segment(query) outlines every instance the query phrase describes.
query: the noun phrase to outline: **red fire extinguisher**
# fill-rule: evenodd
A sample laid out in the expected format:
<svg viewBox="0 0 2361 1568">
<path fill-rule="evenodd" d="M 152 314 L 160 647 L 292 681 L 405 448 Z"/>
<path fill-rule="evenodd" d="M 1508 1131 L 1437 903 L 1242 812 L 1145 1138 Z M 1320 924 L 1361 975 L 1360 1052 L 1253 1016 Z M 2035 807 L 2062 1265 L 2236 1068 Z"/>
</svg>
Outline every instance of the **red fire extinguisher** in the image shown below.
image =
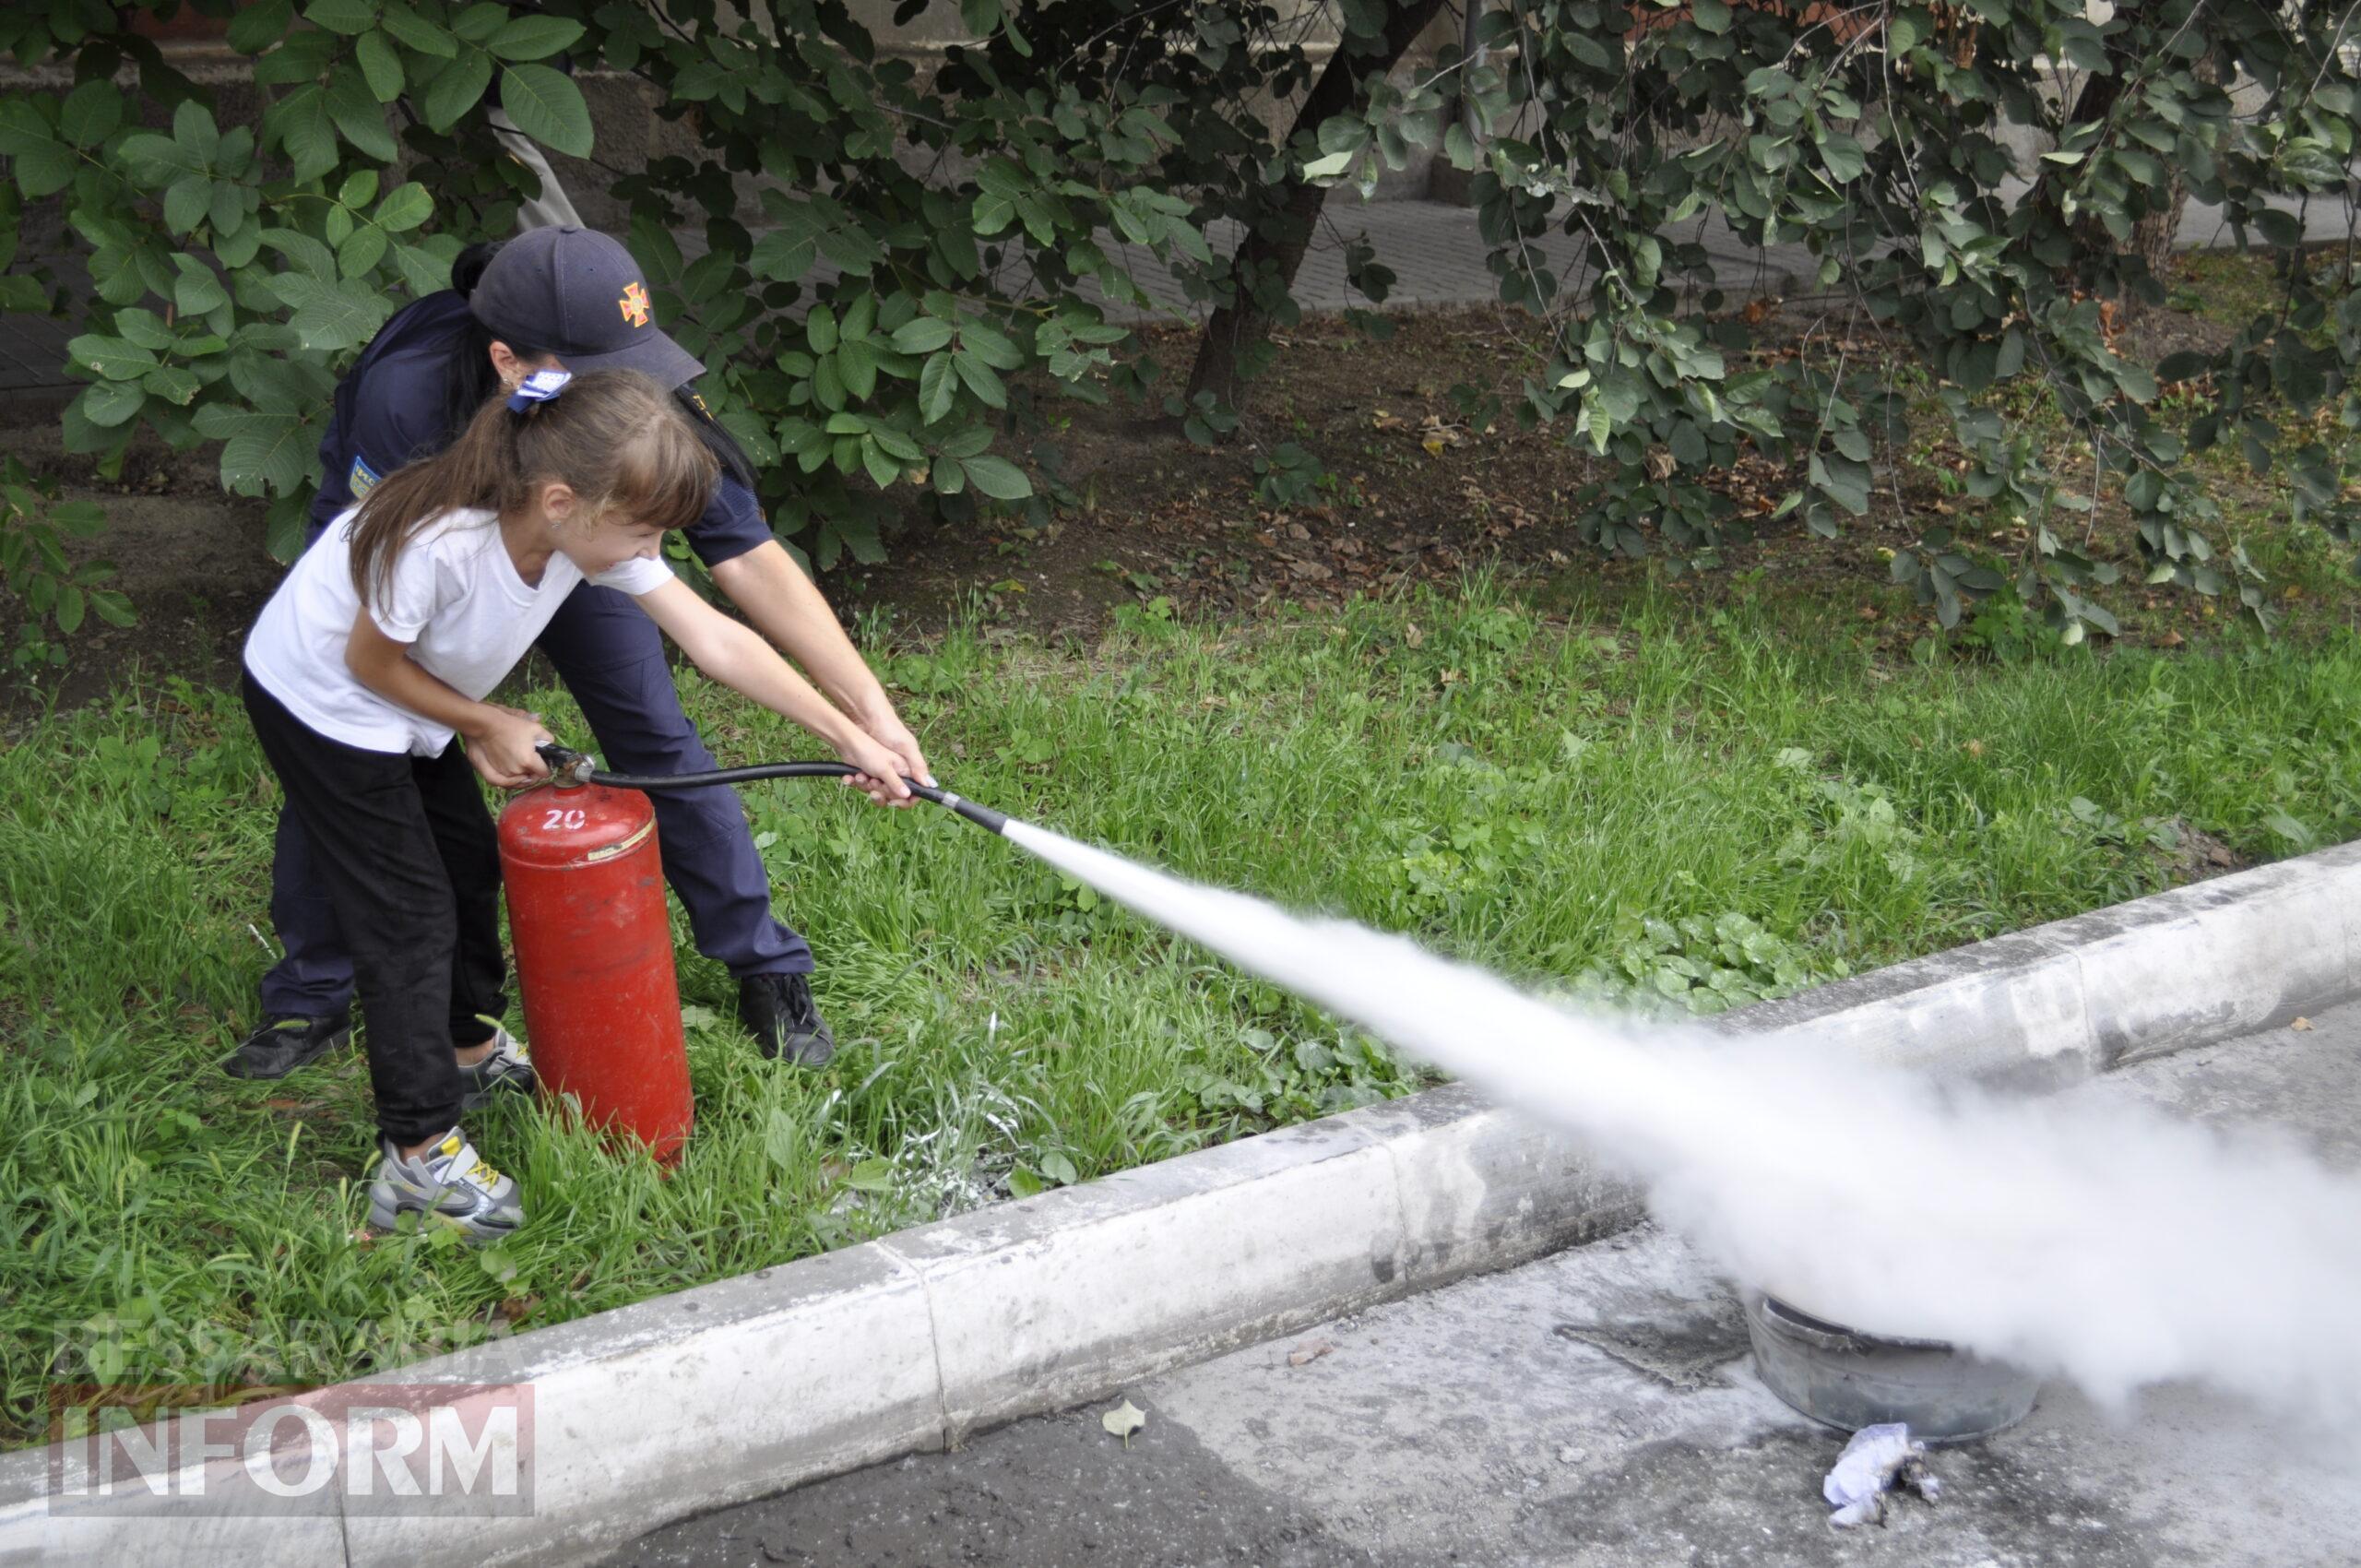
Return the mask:
<svg viewBox="0 0 2361 1568">
<path fill-rule="evenodd" d="M 528 1040 L 539 1076 L 549 1092 L 575 1097 L 586 1123 L 629 1135 L 667 1164 L 676 1158 L 693 1126 L 694 1110 L 654 812 L 647 794 L 585 783 L 532 790 L 511 800 L 498 822 L 498 838 Z"/>
</svg>

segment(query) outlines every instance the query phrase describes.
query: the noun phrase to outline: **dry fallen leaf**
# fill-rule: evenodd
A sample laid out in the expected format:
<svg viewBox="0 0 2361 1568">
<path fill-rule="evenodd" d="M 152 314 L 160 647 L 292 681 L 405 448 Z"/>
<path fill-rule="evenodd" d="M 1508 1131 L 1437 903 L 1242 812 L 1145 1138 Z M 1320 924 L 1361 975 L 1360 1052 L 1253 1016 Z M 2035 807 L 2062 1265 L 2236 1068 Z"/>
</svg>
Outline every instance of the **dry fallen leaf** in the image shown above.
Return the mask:
<svg viewBox="0 0 2361 1568">
<path fill-rule="evenodd" d="M 1336 1347 L 1332 1343 L 1323 1340 L 1296 1349 L 1288 1355 L 1287 1360 L 1290 1367 L 1300 1367 L 1334 1352 Z"/>
<path fill-rule="evenodd" d="M 2310 1031 L 2315 1028 L 2312 1022 L 2308 1017 L 2299 1016 L 2293 1020 L 2290 1027 L 2293 1030 Z"/>
<path fill-rule="evenodd" d="M 1102 1426 L 1107 1431 L 1122 1439 L 1127 1449 L 1131 1434 L 1143 1428 L 1146 1422 L 1145 1415 L 1126 1398 L 1116 1408 L 1102 1415 Z"/>
</svg>

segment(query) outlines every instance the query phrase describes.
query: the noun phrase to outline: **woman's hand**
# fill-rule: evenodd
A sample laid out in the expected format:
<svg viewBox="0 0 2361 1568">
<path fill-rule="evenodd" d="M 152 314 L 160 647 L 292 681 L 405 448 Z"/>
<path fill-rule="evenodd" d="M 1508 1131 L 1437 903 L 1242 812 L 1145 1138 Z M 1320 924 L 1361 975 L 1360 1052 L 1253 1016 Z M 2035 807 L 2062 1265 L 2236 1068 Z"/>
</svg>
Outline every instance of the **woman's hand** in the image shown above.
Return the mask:
<svg viewBox="0 0 2361 1568">
<path fill-rule="evenodd" d="M 484 704 L 475 725 L 466 731 L 468 757 L 481 777 L 496 787 L 516 788 L 547 777 L 549 768 L 535 748 L 554 740 L 536 714 L 501 705 Z"/>
<path fill-rule="evenodd" d="M 876 804 L 907 808 L 916 802 L 903 778 L 906 766 L 902 757 L 866 732 L 857 731 L 836 745 L 841 759 L 860 771 L 841 780 L 846 786 L 862 790 Z"/>
</svg>

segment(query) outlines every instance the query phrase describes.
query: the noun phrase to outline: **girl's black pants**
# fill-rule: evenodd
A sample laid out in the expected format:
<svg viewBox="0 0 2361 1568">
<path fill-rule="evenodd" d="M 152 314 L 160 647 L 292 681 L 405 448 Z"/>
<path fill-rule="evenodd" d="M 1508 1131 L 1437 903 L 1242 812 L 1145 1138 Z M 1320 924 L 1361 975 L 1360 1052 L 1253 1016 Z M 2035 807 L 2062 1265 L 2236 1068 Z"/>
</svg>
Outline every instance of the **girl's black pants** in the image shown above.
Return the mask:
<svg viewBox="0 0 2361 1568">
<path fill-rule="evenodd" d="M 243 671 L 243 697 L 265 755 L 315 849 L 335 915 L 354 958 L 356 987 L 380 1133 L 397 1145 L 414 1145 L 449 1131 L 457 1123 L 463 1089 L 453 1050 L 491 1038 L 483 1018 L 504 1016 L 505 968 L 497 928 L 500 871 L 495 830 L 472 768 L 457 741 L 434 758 L 355 747 L 318 734 Z"/>
</svg>

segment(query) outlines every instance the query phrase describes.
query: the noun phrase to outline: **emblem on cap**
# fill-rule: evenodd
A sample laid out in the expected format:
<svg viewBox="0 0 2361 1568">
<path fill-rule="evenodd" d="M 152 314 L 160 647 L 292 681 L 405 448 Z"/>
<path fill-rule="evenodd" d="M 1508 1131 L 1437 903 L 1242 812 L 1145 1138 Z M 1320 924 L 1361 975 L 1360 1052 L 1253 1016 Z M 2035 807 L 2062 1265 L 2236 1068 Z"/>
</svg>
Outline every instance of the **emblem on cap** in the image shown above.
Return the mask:
<svg viewBox="0 0 2361 1568">
<path fill-rule="evenodd" d="M 635 279 L 627 285 L 618 302 L 623 318 L 635 327 L 645 327 L 650 319 L 649 299 L 641 282 Z"/>
</svg>

